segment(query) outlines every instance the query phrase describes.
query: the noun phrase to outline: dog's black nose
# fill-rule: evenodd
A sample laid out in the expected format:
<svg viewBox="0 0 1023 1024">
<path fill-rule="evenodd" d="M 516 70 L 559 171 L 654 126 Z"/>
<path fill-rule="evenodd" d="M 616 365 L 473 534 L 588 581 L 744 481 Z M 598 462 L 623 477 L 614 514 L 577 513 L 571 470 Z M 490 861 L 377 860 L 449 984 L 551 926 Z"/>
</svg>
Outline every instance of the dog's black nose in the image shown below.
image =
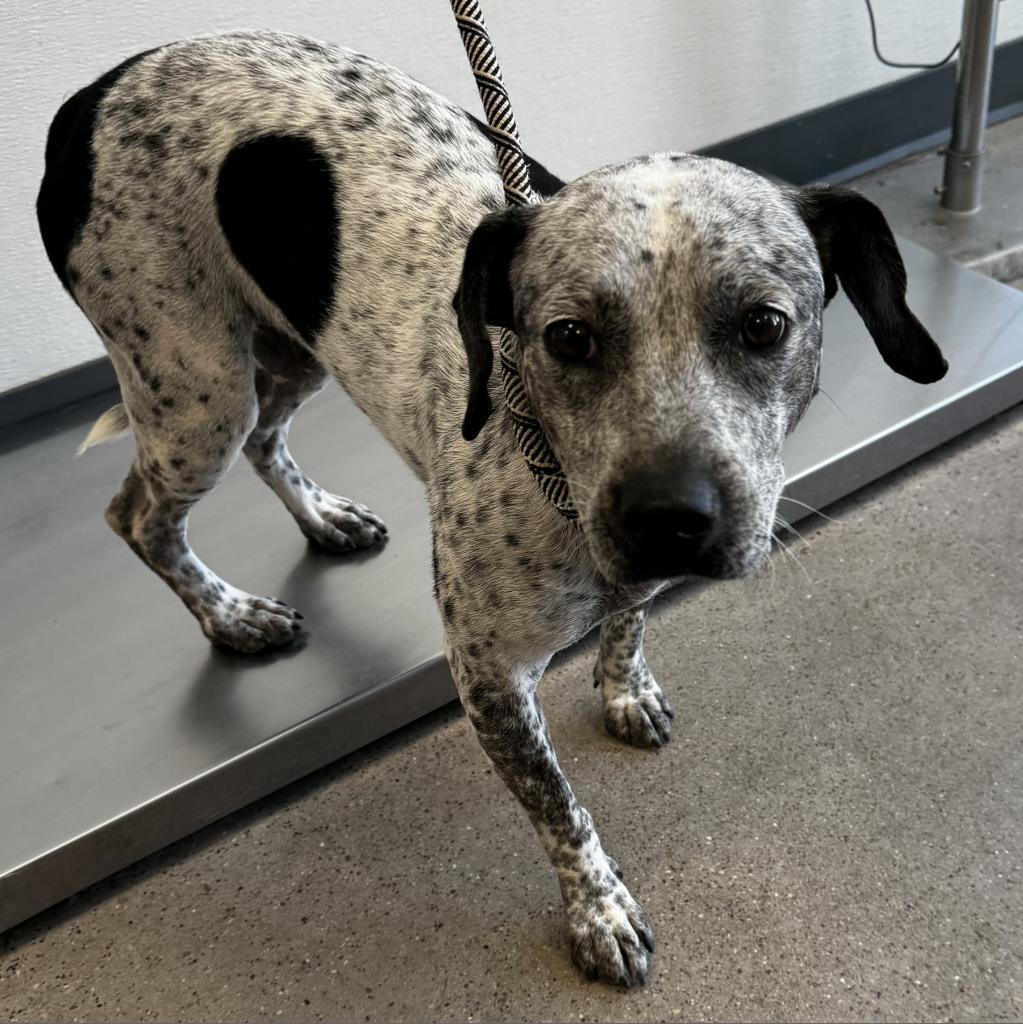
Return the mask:
<svg viewBox="0 0 1023 1024">
<path fill-rule="evenodd" d="M 685 465 L 662 471 L 637 473 L 626 480 L 621 489 L 620 516 L 621 529 L 638 575 L 644 578 L 668 577 L 698 570 L 696 563 L 699 555 L 718 533 L 722 512 L 721 490 L 708 471 L 700 467 Z"/>
</svg>

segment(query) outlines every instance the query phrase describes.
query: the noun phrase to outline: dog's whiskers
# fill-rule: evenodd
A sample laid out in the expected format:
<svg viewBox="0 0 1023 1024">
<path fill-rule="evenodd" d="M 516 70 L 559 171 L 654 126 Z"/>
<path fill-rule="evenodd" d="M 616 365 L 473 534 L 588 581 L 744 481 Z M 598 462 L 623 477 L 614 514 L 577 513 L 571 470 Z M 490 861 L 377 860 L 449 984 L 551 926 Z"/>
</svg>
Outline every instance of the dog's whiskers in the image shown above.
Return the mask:
<svg viewBox="0 0 1023 1024">
<path fill-rule="evenodd" d="M 808 582 L 812 585 L 812 580 L 804 565 L 798 557 L 781 538 L 776 531 L 772 530 L 772 535 L 774 539 L 779 545 L 784 554 L 793 560 Z"/>
<path fill-rule="evenodd" d="M 802 501 L 783 494 L 779 499 L 798 505 L 812 513 L 831 523 L 835 523 L 838 521 L 829 516 L 818 509 Z"/>
<path fill-rule="evenodd" d="M 774 525 L 781 527 L 795 535 L 808 549 L 812 548 L 810 541 L 797 529 L 776 511 Z"/>
<path fill-rule="evenodd" d="M 822 388 L 818 388 L 819 392 L 824 395 L 844 418 L 849 419 L 848 415 L 844 413 L 844 412 L 834 399 Z"/>
</svg>

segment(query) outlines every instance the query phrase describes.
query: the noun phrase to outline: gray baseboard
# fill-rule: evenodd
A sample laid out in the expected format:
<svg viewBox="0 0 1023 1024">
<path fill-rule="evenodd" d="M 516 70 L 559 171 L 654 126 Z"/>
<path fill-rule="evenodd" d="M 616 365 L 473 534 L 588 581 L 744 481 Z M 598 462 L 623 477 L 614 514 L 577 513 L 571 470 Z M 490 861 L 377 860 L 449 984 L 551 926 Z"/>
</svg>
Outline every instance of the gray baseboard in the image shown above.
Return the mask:
<svg viewBox="0 0 1023 1024">
<path fill-rule="evenodd" d="M 737 163 L 768 176 L 800 185 L 815 181 L 843 182 L 899 159 L 948 141 L 953 112 L 957 66 L 955 62 L 864 92 L 705 148 L 703 154 Z M 1023 113 L 1023 38 L 997 47 L 992 78 L 989 125 Z"/>
<path fill-rule="evenodd" d="M 0 394 L 0 429 L 62 408 L 107 392 L 113 397 L 119 386 L 109 357 L 101 357 Z"/>
</svg>

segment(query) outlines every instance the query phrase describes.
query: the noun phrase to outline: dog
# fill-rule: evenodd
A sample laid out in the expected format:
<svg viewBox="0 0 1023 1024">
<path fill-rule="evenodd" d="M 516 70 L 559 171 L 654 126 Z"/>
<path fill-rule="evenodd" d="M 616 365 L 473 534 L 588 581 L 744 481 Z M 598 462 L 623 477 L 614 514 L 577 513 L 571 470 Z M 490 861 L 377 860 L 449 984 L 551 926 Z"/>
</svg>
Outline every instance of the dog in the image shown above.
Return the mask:
<svg viewBox="0 0 1023 1024">
<path fill-rule="evenodd" d="M 337 46 L 270 32 L 240 32 L 175 43 L 133 57 L 66 101 L 51 124 L 37 209 L 46 252 L 65 287 L 100 334 L 118 375 L 123 403 L 99 419 L 85 445 L 131 430 L 135 459 L 105 514 L 111 526 L 180 597 L 211 641 L 247 653 L 289 643 L 300 630 L 300 614 L 279 600 L 247 594 L 218 577 L 193 554 L 185 535 L 189 511 L 243 452 L 314 544 L 340 554 L 385 543 L 385 523 L 362 504 L 327 492 L 303 473 L 286 447 L 289 424 L 298 407 L 334 376 L 426 486 L 433 533 L 435 587 L 452 675 L 483 749 L 536 828 L 561 884 L 573 960 L 586 975 L 626 987 L 646 980 L 654 947 L 652 928 L 558 766 L 536 689 L 551 655 L 601 626 L 596 676 L 609 733 L 630 744 L 659 747 L 670 737 L 672 708 L 644 662 L 642 642 L 649 601 L 679 577 L 745 577 L 766 561 L 783 481 L 782 445 L 818 389 L 822 310 L 840 281 L 891 369 L 926 384 L 947 370 L 941 351 L 905 304 L 905 267 L 878 208 L 848 188 L 785 188 L 729 163 L 675 152 L 641 157 L 592 172 L 567 185 L 530 160 L 533 185 L 544 201 L 506 209 L 492 143 L 479 121 L 393 68 Z M 519 449 L 502 390 L 490 371 L 497 328 L 515 331 L 521 384 L 563 471 L 578 518 L 571 522 L 546 499 Z"/>
</svg>

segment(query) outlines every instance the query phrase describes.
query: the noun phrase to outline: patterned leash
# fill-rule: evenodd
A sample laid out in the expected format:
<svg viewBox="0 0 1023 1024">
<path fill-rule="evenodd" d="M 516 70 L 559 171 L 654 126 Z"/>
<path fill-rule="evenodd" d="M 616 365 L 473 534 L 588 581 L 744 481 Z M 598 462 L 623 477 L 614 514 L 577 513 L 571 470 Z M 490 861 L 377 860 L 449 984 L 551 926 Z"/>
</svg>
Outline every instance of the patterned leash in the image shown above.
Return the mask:
<svg viewBox="0 0 1023 1024">
<path fill-rule="evenodd" d="M 530 184 L 528 169 L 510 102 L 479 4 L 476 0 L 451 0 L 451 5 L 476 82 L 487 119 L 490 137 L 493 141 L 508 205 L 525 205 L 539 201 Z M 500 358 L 502 383 L 518 446 L 529 468 L 545 496 L 561 514 L 578 526 L 578 514 L 570 495 L 567 481 L 540 424 L 533 413 L 518 368 L 518 342 L 513 332 L 502 328 L 500 335 Z"/>
</svg>

